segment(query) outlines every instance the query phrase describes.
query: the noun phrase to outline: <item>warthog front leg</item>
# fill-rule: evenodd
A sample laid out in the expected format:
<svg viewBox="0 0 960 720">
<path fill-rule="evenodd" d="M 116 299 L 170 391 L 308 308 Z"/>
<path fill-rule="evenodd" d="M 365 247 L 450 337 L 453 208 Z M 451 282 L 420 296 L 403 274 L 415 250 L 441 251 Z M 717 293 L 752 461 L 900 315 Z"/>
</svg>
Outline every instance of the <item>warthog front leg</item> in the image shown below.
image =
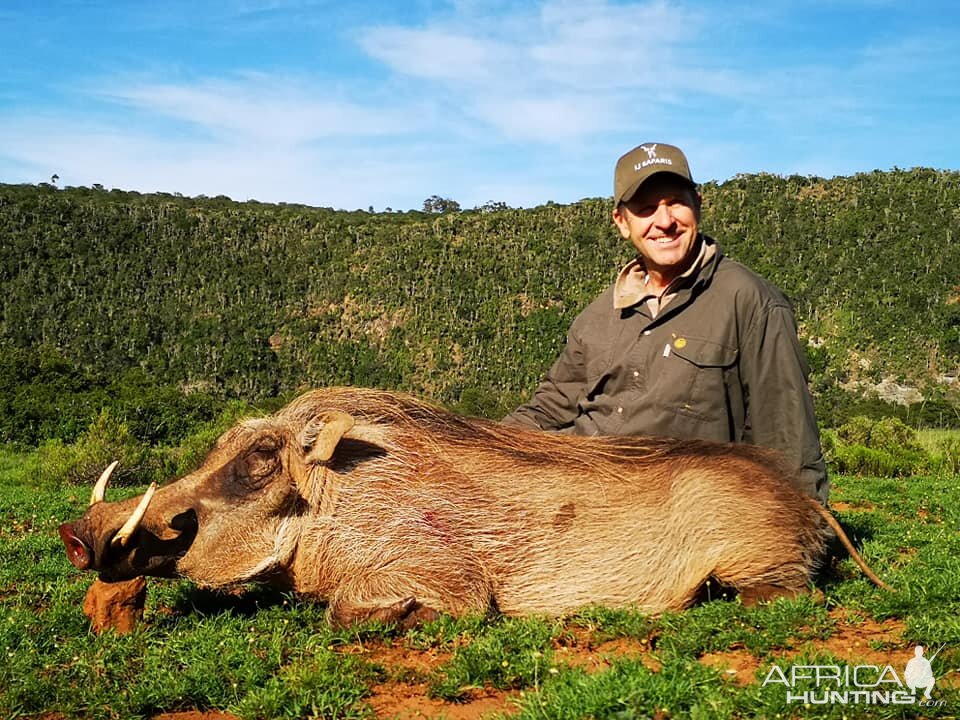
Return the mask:
<svg viewBox="0 0 960 720">
<path fill-rule="evenodd" d="M 371 605 L 341 600 L 330 604 L 328 613 L 331 624 L 343 627 L 356 623 L 361 623 L 375 621 L 386 623 L 398 623 L 401 629 L 406 630 L 421 623 L 430 621 L 438 618 L 439 614 L 436 610 L 421 603 L 413 597 L 409 597 L 386 605 Z"/>
<path fill-rule="evenodd" d="M 489 584 L 476 572 L 464 571 L 463 562 L 454 563 L 452 559 L 434 556 L 423 561 L 423 567 L 429 569 L 397 567 L 388 572 L 373 570 L 367 574 L 359 573 L 350 581 L 342 584 L 330 595 L 327 613 L 331 623 L 341 626 L 373 620 L 398 624 L 406 628 L 437 618 L 441 612 L 457 615 L 487 612 L 491 607 L 493 594 Z"/>
</svg>

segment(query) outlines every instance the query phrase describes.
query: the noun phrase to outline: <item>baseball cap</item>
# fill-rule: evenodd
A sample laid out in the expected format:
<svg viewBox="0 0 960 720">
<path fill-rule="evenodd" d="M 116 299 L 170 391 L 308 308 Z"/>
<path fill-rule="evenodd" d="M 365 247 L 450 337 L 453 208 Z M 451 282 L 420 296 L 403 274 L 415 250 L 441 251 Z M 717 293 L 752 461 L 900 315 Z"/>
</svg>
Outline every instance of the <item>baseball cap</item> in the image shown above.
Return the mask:
<svg viewBox="0 0 960 720">
<path fill-rule="evenodd" d="M 676 175 L 695 187 L 686 157 L 680 149 L 671 145 L 660 143 L 647 143 L 636 147 L 620 157 L 616 165 L 614 179 L 614 205 L 630 199 L 644 182 L 657 173 L 668 172 Z"/>
</svg>

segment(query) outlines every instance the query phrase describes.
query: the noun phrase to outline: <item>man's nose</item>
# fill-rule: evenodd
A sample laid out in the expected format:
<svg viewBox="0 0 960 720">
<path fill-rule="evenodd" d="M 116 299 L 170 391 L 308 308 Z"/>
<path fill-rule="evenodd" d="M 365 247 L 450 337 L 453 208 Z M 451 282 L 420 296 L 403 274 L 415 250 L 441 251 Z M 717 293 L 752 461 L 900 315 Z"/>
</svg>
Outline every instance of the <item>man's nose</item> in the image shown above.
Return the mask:
<svg viewBox="0 0 960 720">
<path fill-rule="evenodd" d="M 654 213 L 654 223 L 659 227 L 668 227 L 673 224 L 674 220 L 668 204 L 666 203 L 659 203 Z"/>
</svg>

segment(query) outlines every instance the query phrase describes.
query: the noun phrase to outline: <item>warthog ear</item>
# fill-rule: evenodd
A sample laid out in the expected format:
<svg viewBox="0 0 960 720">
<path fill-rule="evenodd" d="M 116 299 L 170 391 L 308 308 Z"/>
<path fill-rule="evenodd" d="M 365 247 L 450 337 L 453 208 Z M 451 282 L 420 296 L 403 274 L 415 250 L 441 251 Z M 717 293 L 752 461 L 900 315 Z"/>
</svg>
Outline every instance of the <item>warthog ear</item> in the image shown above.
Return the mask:
<svg viewBox="0 0 960 720">
<path fill-rule="evenodd" d="M 337 445 L 343 436 L 354 427 L 355 421 L 351 415 L 340 411 L 334 411 L 317 417 L 310 420 L 300 434 L 299 441 L 305 453 L 305 459 L 308 464 L 313 464 L 327 461 L 332 457 Z"/>
</svg>

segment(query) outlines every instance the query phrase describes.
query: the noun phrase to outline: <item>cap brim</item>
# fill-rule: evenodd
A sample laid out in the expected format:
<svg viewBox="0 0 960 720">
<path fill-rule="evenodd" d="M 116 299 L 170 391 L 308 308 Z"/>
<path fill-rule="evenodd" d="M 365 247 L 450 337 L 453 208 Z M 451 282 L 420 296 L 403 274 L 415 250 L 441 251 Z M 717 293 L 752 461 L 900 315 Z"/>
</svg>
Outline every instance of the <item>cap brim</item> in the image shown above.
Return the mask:
<svg viewBox="0 0 960 720">
<path fill-rule="evenodd" d="M 664 174 L 670 174 L 680 179 L 692 189 L 696 189 L 696 184 L 689 178 L 684 175 L 668 169 L 660 169 L 638 180 L 627 187 L 620 197 L 614 199 L 614 205 L 618 205 L 620 202 L 624 202 L 633 197 L 642 185 L 657 176 Z"/>
</svg>

